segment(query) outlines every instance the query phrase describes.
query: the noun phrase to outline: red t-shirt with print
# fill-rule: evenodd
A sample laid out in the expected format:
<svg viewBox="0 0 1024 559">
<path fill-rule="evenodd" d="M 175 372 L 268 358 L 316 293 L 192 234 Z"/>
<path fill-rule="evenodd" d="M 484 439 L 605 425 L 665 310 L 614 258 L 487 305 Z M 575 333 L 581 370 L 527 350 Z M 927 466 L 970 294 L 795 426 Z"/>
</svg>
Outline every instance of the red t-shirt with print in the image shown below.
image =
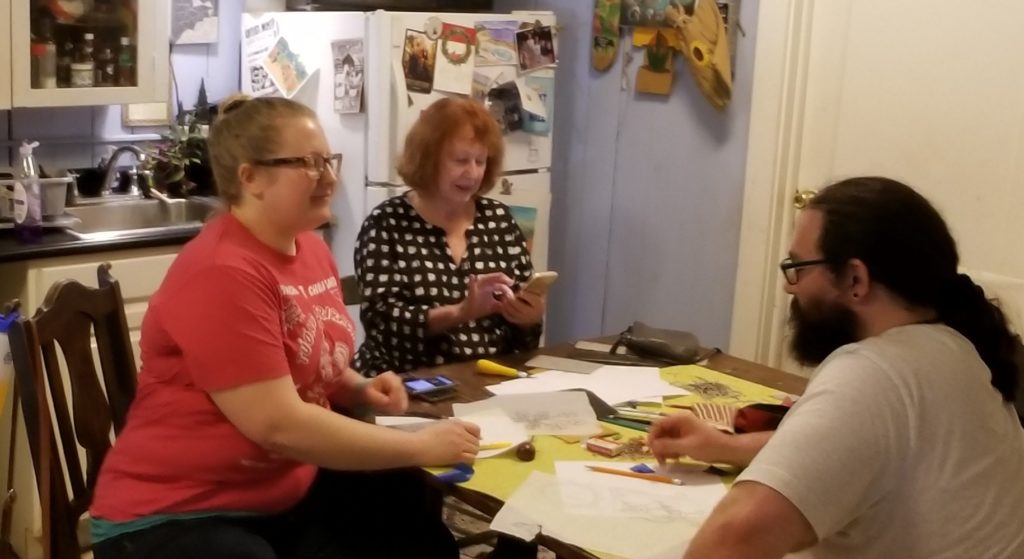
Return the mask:
<svg viewBox="0 0 1024 559">
<path fill-rule="evenodd" d="M 219 511 L 242 512 L 277 512 L 289 508 L 306 495 L 318 468 L 273 454 L 245 437 L 217 408 L 207 393 L 290 375 L 302 400 L 328 408 L 328 396 L 336 389 L 353 353 L 354 329 L 343 303 L 336 268 L 327 245 L 312 232 L 297 237 L 295 256 L 284 255 L 257 240 L 238 220 L 228 213 L 213 220 L 181 251 L 151 301 L 142 325 L 140 382 L 125 427 L 102 465 L 91 509 L 92 517 L 118 523 L 150 515 Z"/>
</svg>

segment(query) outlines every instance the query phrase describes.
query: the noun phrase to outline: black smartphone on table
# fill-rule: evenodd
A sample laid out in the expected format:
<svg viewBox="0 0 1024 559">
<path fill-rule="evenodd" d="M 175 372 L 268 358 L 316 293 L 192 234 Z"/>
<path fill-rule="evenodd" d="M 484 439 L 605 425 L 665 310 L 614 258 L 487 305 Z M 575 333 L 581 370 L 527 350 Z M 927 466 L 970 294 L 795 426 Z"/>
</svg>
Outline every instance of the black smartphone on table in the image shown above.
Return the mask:
<svg viewBox="0 0 1024 559">
<path fill-rule="evenodd" d="M 434 402 L 453 397 L 456 392 L 456 382 L 442 375 L 426 378 L 407 378 L 403 379 L 403 384 L 410 396 L 430 402 Z"/>
</svg>

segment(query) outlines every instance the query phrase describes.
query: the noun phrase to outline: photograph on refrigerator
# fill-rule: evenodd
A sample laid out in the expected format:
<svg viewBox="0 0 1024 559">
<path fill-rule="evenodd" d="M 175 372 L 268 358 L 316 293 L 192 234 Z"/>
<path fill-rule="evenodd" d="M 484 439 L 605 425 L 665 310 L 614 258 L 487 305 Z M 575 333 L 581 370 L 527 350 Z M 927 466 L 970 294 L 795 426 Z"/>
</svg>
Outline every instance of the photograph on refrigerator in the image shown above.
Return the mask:
<svg viewBox="0 0 1024 559">
<path fill-rule="evenodd" d="M 467 95 L 471 94 L 474 68 L 474 51 L 476 39 L 476 30 L 471 27 L 462 26 L 444 22 L 438 48 L 440 56 L 436 57 L 433 85 L 433 89 L 443 91 Z"/>
<path fill-rule="evenodd" d="M 311 73 L 298 55 L 289 46 L 287 39 L 282 36 L 269 51 L 262 63 L 277 87 L 286 97 L 291 98 L 310 77 Z"/>
<path fill-rule="evenodd" d="M 436 50 L 436 41 L 429 39 L 424 32 L 408 28 L 405 33 L 405 39 L 402 54 L 402 64 L 406 82 L 406 86 L 409 91 L 423 93 L 431 93 L 433 85 Z"/>
<path fill-rule="evenodd" d="M 551 131 L 550 123 L 553 117 L 554 109 L 554 75 L 545 75 L 531 74 L 524 78 L 525 86 L 536 93 L 538 98 L 544 109 L 544 114 L 530 112 L 528 107 L 524 106 L 527 110 L 523 124 L 523 131 L 537 135 L 549 135 Z"/>
<path fill-rule="evenodd" d="M 502 21 L 482 21 L 475 24 L 477 37 L 476 56 L 475 65 L 480 66 L 509 65 L 516 63 L 516 32 L 518 31 L 520 22 L 513 20 L 504 20 Z"/>
<path fill-rule="evenodd" d="M 528 252 L 533 253 L 534 242 L 534 238 L 536 230 L 536 224 L 538 212 L 537 208 L 514 205 L 510 205 L 509 209 L 519 226 L 525 238 Z"/>
<path fill-rule="evenodd" d="M 515 81 L 509 81 L 491 88 L 487 93 L 486 105 L 498 124 L 503 134 L 507 134 L 522 129 L 522 102 Z"/>
<path fill-rule="evenodd" d="M 248 80 L 249 90 L 253 96 L 274 96 L 279 94 L 278 89 L 271 78 L 269 73 L 262 63 L 263 59 L 276 42 L 280 34 L 277 20 L 273 18 L 266 18 L 243 28 L 243 47 L 246 63 L 243 69 L 243 80 Z"/>
<path fill-rule="evenodd" d="M 494 77 L 488 72 L 478 70 L 474 70 L 471 92 L 471 96 L 475 99 L 482 102 L 486 102 L 488 92 L 494 83 L 496 83 Z"/>
<path fill-rule="evenodd" d="M 217 42 L 219 25 L 217 0 L 173 0 L 171 19 L 172 26 L 171 39 L 171 44 L 212 44 Z"/>
<path fill-rule="evenodd" d="M 362 39 L 342 39 L 331 42 L 335 74 L 334 88 L 335 92 L 334 104 L 335 112 L 341 114 L 360 112 L 362 97 L 364 77 L 364 45 Z"/>
<path fill-rule="evenodd" d="M 531 26 L 526 29 L 521 30 L 516 33 L 516 44 L 518 56 L 519 68 L 521 72 L 526 72 L 552 65 L 556 63 L 555 43 L 551 26 Z"/>
</svg>

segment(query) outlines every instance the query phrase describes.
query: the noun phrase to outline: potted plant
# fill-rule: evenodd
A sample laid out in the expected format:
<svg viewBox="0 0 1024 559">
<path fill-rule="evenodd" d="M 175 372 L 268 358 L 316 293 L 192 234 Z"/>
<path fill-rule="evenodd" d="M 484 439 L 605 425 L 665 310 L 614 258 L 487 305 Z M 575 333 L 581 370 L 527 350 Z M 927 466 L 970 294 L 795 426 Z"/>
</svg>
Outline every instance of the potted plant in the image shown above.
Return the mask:
<svg viewBox="0 0 1024 559">
<path fill-rule="evenodd" d="M 210 188 L 213 184 L 201 184 L 207 176 L 203 169 L 209 169 L 206 152 L 206 140 L 201 131 L 201 127 L 191 118 L 184 126 L 172 126 L 167 134 L 162 135 L 162 140 L 147 150 L 148 160 L 146 167 L 152 173 L 155 187 L 172 197 L 183 197 L 199 193 L 198 190 Z"/>
</svg>

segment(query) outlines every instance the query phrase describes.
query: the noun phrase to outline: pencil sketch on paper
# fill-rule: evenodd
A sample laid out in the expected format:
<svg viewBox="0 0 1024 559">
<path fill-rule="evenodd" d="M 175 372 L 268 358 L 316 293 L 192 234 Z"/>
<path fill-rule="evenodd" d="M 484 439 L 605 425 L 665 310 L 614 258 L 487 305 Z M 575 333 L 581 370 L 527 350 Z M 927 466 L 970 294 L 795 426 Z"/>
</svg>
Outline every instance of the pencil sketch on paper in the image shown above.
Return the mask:
<svg viewBox="0 0 1024 559">
<path fill-rule="evenodd" d="M 706 379 L 698 376 L 695 381 L 686 384 L 681 386 L 700 396 L 705 399 L 714 400 L 729 400 L 738 401 L 742 399 L 742 393 L 723 383 Z"/>
<path fill-rule="evenodd" d="M 509 415 L 513 421 L 524 426 L 530 434 L 578 434 L 582 435 L 595 433 L 600 431 L 593 418 L 589 418 L 570 411 L 544 410 L 513 410 Z"/>
</svg>

